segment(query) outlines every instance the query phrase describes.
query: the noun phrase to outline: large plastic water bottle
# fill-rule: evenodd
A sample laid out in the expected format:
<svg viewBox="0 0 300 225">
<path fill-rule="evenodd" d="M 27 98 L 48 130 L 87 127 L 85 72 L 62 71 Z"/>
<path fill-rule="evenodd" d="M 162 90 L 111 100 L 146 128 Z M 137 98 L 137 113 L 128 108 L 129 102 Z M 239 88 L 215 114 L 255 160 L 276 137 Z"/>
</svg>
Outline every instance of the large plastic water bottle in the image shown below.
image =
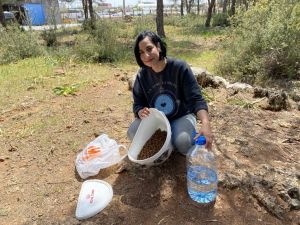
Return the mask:
<svg viewBox="0 0 300 225">
<path fill-rule="evenodd" d="M 213 153 L 205 148 L 206 140 L 204 136 L 201 136 L 195 141 L 195 145 L 188 151 L 187 158 L 187 185 L 188 193 L 191 199 L 199 203 L 206 204 L 212 202 L 216 199 L 217 193 L 217 184 L 218 182 L 216 168 L 216 161 Z"/>
</svg>

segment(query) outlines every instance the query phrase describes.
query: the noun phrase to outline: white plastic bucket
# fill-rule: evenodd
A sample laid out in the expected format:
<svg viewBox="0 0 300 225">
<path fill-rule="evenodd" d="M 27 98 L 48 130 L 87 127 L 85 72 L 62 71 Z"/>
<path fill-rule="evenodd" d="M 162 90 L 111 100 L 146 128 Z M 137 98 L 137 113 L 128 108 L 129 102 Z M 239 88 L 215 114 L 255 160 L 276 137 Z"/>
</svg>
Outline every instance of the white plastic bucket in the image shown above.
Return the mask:
<svg viewBox="0 0 300 225">
<path fill-rule="evenodd" d="M 149 166 L 161 164 L 170 157 L 173 147 L 171 141 L 171 129 L 170 124 L 164 113 L 154 108 L 150 108 L 150 115 L 142 120 L 139 126 L 131 144 L 128 151 L 128 158 L 133 162 L 143 165 L 149 165 Z M 167 135 L 166 139 L 161 149 L 157 153 L 150 157 L 146 159 L 140 160 L 137 159 L 139 154 L 143 147 L 146 143 L 159 128 L 162 131 L 166 131 Z"/>
</svg>

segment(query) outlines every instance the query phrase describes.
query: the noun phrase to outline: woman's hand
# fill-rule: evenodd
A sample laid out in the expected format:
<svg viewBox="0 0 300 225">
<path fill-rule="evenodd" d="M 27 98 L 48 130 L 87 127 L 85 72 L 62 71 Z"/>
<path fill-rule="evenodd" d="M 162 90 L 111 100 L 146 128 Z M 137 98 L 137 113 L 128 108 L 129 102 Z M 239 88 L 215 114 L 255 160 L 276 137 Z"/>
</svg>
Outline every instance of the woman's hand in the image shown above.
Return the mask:
<svg viewBox="0 0 300 225">
<path fill-rule="evenodd" d="M 206 110 L 199 110 L 197 113 L 197 117 L 201 120 L 202 124 L 202 126 L 198 133 L 195 137 L 195 139 L 202 135 L 205 136 L 206 140 L 206 148 L 210 150 L 211 150 L 212 146 L 213 138 L 213 136 L 210 124 L 208 117 L 208 114 Z"/>
<path fill-rule="evenodd" d="M 207 123 L 202 123 L 202 126 L 195 138 L 197 138 L 202 135 L 205 136 L 206 140 L 206 148 L 209 150 L 213 149 L 212 148 L 213 136 L 209 122 Z"/>
<path fill-rule="evenodd" d="M 147 115 L 148 117 L 150 113 L 149 108 L 145 107 L 146 108 L 141 109 L 138 113 L 139 118 L 142 119 L 147 117 Z"/>
</svg>

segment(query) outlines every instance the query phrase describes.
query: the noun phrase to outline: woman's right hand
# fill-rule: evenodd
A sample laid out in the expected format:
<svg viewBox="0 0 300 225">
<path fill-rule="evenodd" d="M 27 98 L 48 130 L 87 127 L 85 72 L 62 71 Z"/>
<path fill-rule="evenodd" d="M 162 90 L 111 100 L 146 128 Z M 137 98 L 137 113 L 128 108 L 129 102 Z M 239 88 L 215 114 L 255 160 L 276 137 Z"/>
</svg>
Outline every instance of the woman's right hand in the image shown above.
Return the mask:
<svg viewBox="0 0 300 225">
<path fill-rule="evenodd" d="M 149 108 L 145 107 L 146 108 L 141 109 L 138 113 L 140 119 L 147 118 L 145 117 L 149 116 L 150 113 Z"/>
</svg>

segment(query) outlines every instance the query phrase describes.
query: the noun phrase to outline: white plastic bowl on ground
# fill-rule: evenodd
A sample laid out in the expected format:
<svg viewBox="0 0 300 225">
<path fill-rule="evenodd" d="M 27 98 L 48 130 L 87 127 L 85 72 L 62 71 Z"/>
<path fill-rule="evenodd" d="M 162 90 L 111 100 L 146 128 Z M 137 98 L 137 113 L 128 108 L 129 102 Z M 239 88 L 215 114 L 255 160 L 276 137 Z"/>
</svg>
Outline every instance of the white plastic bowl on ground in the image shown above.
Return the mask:
<svg viewBox="0 0 300 225">
<path fill-rule="evenodd" d="M 110 202 L 112 200 L 113 196 L 113 191 L 111 185 L 106 182 L 102 180 L 93 179 L 91 180 L 87 180 L 83 182 L 80 192 L 77 204 L 76 213 L 75 217 L 79 220 L 81 220 L 89 218 L 95 215 L 105 208 Z"/>
</svg>

